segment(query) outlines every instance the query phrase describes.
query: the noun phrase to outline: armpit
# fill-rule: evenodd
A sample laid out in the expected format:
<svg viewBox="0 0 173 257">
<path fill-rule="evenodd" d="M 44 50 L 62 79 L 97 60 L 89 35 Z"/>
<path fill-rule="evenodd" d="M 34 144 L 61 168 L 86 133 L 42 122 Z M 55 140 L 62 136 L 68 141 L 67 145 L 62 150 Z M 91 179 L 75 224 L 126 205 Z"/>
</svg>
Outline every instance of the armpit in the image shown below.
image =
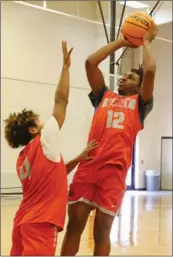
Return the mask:
<svg viewBox="0 0 173 257">
<path fill-rule="evenodd" d="M 140 120 L 142 124 L 143 124 L 143 123 L 145 119 L 151 111 L 153 108 L 153 101 L 154 103 L 153 97 L 146 102 L 144 102 L 140 94 L 139 96 L 139 110 Z"/>
<path fill-rule="evenodd" d="M 108 89 L 107 85 L 106 87 L 105 85 L 100 92 L 98 93 L 100 94 L 94 95 L 92 91 L 90 92 L 88 96 L 89 96 L 91 102 L 94 108 L 97 108 L 102 100 L 103 97 L 105 93 Z"/>
</svg>

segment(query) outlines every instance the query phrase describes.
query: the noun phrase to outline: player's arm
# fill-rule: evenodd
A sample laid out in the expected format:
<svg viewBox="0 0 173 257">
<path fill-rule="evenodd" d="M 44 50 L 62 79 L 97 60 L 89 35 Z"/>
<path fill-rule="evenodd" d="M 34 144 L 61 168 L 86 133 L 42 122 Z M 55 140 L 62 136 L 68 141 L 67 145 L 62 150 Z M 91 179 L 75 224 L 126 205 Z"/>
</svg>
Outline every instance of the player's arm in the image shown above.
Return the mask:
<svg viewBox="0 0 173 257">
<path fill-rule="evenodd" d="M 66 113 L 66 109 L 68 102 L 69 93 L 70 81 L 69 69 L 70 69 L 71 62 L 70 58 L 73 48 L 72 48 L 68 51 L 67 49 L 67 45 L 65 41 L 62 42 L 63 60 L 63 65 L 60 78 L 55 94 L 54 102 L 53 115 L 57 121 L 60 129 L 62 127 L 65 117 Z"/>
<path fill-rule="evenodd" d="M 66 108 L 68 103 L 69 91 L 70 84 L 69 71 L 70 66 L 71 62 L 70 57 L 72 50 L 68 51 L 67 52 L 67 47 L 66 42 L 62 41 L 63 61 L 63 65 L 61 74 L 60 78 L 55 94 L 54 101 L 54 105 L 52 117 L 45 123 L 43 129 L 42 127 L 41 136 L 41 143 L 44 155 L 50 160 L 54 162 L 59 162 L 61 158 L 60 154 L 59 139 L 59 131 L 63 124 L 65 118 L 66 112 Z"/>
<path fill-rule="evenodd" d="M 98 145 L 98 143 L 94 140 L 90 142 L 89 142 L 86 148 L 74 159 L 70 161 L 66 164 L 67 174 L 68 174 L 82 161 L 88 161 L 93 159 L 94 158 L 90 155 L 91 151 L 95 149 Z"/>
<path fill-rule="evenodd" d="M 102 91 L 105 86 L 104 78 L 102 73 L 100 69 L 99 68 L 99 64 L 104 60 L 110 55 L 120 48 L 126 46 L 124 45 L 124 41 L 123 39 L 119 39 L 119 40 L 112 42 L 108 44 L 89 56 L 86 61 L 85 64 L 86 72 L 89 84 L 90 84 L 92 91 L 93 95 L 97 95 Z"/>
<path fill-rule="evenodd" d="M 143 51 L 143 68 L 144 72 L 143 79 L 141 86 L 140 94 L 145 104 L 147 102 L 152 98 L 154 89 L 154 83 L 156 71 L 156 61 L 150 48 L 150 44 L 153 39 L 155 38 L 156 34 L 156 29 L 153 29 L 153 31 L 149 31 L 145 34 L 144 38 Z"/>
</svg>

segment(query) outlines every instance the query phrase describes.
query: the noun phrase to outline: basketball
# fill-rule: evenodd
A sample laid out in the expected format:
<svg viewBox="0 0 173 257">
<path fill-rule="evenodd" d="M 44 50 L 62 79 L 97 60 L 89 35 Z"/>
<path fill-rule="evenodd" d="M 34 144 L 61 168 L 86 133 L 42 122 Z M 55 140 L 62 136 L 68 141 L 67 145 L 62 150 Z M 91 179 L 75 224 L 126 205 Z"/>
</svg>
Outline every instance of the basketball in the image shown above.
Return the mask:
<svg viewBox="0 0 173 257">
<path fill-rule="evenodd" d="M 155 25 L 155 23 L 151 16 L 150 17 L 147 13 L 141 12 L 138 13 L 135 13 L 129 16 L 128 16 L 123 25 L 121 31 L 125 38 L 131 43 L 136 46 L 140 46 L 143 45 L 143 39 L 144 35 L 149 28 L 151 23 Z"/>
</svg>

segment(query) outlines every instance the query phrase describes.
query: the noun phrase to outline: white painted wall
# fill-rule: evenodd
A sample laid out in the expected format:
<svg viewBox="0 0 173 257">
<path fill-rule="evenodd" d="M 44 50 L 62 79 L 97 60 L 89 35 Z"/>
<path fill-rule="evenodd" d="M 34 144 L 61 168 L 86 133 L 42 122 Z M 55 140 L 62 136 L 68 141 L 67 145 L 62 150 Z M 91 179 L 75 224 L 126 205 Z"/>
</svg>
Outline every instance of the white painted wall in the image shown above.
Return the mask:
<svg viewBox="0 0 173 257">
<path fill-rule="evenodd" d="M 95 26 L 88 23 L 72 19 L 65 16 L 62 16 L 44 11 L 39 10 L 14 3 L 6 2 L 2 2 L 2 51 L 2 76 L 35 81 L 51 83 L 56 83 L 61 69 L 61 40 L 66 39 L 69 46 L 74 46 L 73 61 L 71 71 L 71 80 L 76 87 L 88 88 L 86 77 L 85 75 L 84 62 L 89 53 L 93 50 L 93 44 L 92 43 L 95 37 Z"/>
</svg>

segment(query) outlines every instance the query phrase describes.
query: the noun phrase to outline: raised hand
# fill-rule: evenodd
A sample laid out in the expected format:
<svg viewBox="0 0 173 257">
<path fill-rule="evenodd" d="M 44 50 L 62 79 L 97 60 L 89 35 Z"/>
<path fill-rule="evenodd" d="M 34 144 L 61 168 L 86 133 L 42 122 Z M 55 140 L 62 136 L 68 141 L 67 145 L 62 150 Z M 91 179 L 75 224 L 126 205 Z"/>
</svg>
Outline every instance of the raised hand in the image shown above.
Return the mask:
<svg viewBox="0 0 173 257">
<path fill-rule="evenodd" d="M 78 158 L 79 162 L 87 160 L 92 160 L 93 158 L 94 157 L 90 156 L 90 152 L 96 148 L 98 147 L 98 143 L 94 140 L 92 141 L 90 141 L 87 146 L 83 151 L 78 157 L 77 160 Z"/>
<path fill-rule="evenodd" d="M 62 45 L 63 59 L 63 65 L 64 67 L 68 67 L 69 68 L 71 64 L 71 54 L 73 50 L 73 48 L 71 48 L 68 52 L 67 47 L 67 42 L 66 41 L 62 41 Z"/>
</svg>

